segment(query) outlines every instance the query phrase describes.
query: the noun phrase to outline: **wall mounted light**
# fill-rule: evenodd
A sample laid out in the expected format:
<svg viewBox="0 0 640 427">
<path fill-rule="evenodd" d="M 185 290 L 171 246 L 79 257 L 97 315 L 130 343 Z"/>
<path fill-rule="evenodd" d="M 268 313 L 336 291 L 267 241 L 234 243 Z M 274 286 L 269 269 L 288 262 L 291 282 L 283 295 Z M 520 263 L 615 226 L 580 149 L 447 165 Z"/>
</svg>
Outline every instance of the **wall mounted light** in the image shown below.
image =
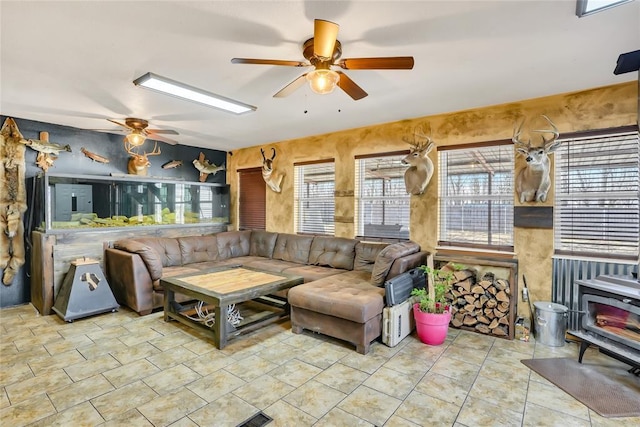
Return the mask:
<svg viewBox="0 0 640 427">
<path fill-rule="evenodd" d="M 256 107 L 196 88 L 149 72 L 138 78 L 133 81 L 135 85 L 140 86 L 183 99 L 237 114 L 241 114 L 254 111 L 258 108 Z"/>
<path fill-rule="evenodd" d="M 338 84 L 340 77 L 338 73 L 332 70 L 326 69 L 317 69 L 310 72 L 306 75 L 306 79 L 309 81 L 311 90 L 316 93 L 321 94 L 327 94 L 332 92 Z"/>
</svg>

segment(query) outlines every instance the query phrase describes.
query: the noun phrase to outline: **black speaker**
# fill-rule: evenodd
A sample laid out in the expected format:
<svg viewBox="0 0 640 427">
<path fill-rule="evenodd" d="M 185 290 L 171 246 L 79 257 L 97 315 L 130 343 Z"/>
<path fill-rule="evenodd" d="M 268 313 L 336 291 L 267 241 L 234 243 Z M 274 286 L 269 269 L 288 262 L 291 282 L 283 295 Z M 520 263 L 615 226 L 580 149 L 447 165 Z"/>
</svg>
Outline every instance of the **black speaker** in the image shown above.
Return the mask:
<svg viewBox="0 0 640 427">
<path fill-rule="evenodd" d="M 630 72 L 637 71 L 640 69 L 640 49 L 635 51 L 626 53 L 619 55 L 614 73 L 616 75 L 622 74 Z"/>
</svg>

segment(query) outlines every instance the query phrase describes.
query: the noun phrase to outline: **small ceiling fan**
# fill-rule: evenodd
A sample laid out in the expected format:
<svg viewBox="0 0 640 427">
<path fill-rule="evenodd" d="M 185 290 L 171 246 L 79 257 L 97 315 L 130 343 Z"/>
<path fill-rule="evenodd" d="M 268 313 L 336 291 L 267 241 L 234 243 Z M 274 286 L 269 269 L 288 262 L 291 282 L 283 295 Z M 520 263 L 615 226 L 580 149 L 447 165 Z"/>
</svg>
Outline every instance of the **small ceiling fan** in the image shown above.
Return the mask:
<svg viewBox="0 0 640 427">
<path fill-rule="evenodd" d="M 148 121 L 143 119 L 133 118 L 126 118 L 124 123 L 111 119 L 106 119 L 109 121 L 129 130 L 129 134 L 125 136 L 125 140 L 133 146 L 141 146 L 147 138 L 158 141 L 161 141 L 173 145 L 179 144 L 178 142 L 163 135 L 178 135 L 178 131 L 166 129 L 148 129 Z"/>
<path fill-rule="evenodd" d="M 311 89 L 316 93 L 323 94 L 332 92 L 337 85 L 356 101 L 369 95 L 342 71 L 335 71 L 330 68 L 335 66 L 345 69 L 412 69 L 414 64 L 414 58 L 410 56 L 402 57 L 384 57 L 340 59 L 342 52 L 342 46 L 337 37 L 339 25 L 329 21 L 317 19 L 314 22 L 314 37 L 304 42 L 303 47 L 303 55 L 309 62 L 286 60 L 257 59 L 245 58 L 234 58 L 230 61 L 235 64 L 249 64 L 303 67 L 313 66 L 314 70 L 301 75 L 274 95 L 274 97 L 284 97 L 289 95 L 304 84 L 305 80 L 309 81 Z"/>
</svg>

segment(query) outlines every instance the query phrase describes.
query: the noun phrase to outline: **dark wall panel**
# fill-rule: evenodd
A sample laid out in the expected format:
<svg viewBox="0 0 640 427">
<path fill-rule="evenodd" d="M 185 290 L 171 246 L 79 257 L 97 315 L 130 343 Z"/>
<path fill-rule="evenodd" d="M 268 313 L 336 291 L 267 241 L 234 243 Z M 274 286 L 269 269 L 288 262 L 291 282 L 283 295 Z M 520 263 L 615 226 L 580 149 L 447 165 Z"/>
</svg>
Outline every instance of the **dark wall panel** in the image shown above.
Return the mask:
<svg viewBox="0 0 640 427">
<path fill-rule="evenodd" d="M 62 173 L 107 176 L 111 174 L 126 174 L 129 155 L 125 151 L 123 143 L 124 134 L 112 134 L 86 130 L 12 117 L 16 122 L 23 136 L 27 139 L 39 139 L 40 132 L 49 132 L 49 141 L 64 145 L 70 145 L 72 152 L 62 151 L 53 166 L 49 168 L 49 173 Z M 204 152 L 206 160 L 217 165 L 226 162 L 226 152 L 179 145 L 174 146 L 158 142 L 162 154 L 149 157 L 150 165 L 148 175 L 172 179 L 183 179 L 187 181 L 198 181 L 199 171 L 193 166 L 192 161 L 198 158 L 200 152 Z M 21 274 L 16 277 L 10 286 L 0 285 L 0 308 L 24 303 L 30 301 L 30 284 L 28 275 L 30 251 L 27 244 L 27 263 L 21 268 Z M 31 177 L 43 171 L 34 164 L 38 153 L 27 146 L 26 153 L 26 178 Z M 108 165 L 92 161 L 80 151 L 83 147 L 89 151 L 111 159 Z M 207 182 L 226 183 L 226 171 L 221 171 L 216 174 L 208 176 Z M 161 165 L 171 160 L 182 160 L 184 165 L 173 169 L 162 169 Z M 148 140 L 142 148 L 149 152 L 153 150 L 154 143 Z M 8 116 L 0 115 L 0 126 Z M 109 124 L 105 119 L 104 128 L 108 128 Z M 179 141 L 179 135 L 173 138 Z M 29 216 L 27 211 L 25 219 Z"/>
</svg>

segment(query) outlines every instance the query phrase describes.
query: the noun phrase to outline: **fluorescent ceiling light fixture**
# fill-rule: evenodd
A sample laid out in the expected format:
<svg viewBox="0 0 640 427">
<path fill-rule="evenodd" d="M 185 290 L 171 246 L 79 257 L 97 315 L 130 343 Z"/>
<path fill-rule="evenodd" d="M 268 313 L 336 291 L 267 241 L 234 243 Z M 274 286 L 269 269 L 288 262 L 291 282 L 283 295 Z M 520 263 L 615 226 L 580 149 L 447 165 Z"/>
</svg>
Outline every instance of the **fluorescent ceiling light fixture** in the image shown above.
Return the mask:
<svg viewBox="0 0 640 427">
<path fill-rule="evenodd" d="M 140 86 L 177 97 L 205 105 L 237 114 L 241 114 L 252 111 L 256 111 L 257 107 L 253 106 L 237 101 L 191 86 L 154 74 L 149 72 L 133 81 L 135 85 Z"/>
<path fill-rule="evenodd" d="M 577 0 L 576 14 L 578 17 L 582 17 L 614 7 L 619 5 L 633 1 L 634 0 Z"/>
</svg>

